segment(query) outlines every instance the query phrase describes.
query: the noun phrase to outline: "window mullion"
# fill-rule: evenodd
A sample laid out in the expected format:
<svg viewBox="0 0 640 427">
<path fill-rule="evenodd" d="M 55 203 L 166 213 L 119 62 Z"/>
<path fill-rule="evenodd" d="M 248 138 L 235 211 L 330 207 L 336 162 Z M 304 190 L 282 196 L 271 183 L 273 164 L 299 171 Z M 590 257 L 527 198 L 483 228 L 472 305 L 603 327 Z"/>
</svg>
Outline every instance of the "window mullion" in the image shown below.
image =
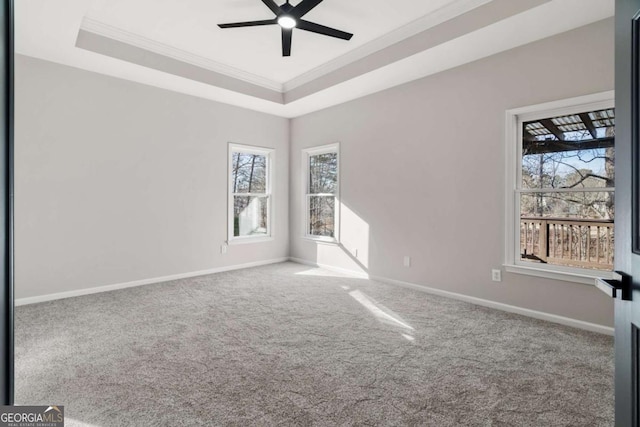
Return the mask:
<svg viewBox="0 0 640 427">
<path fill-rule="evenodd" d="M 233 196 L 243 197 L 266 197 L 270 196 L 270 193 L 232 193 Z"/>
<path fill-rule="evenodd" d="M 520 188 L 515 190 L 518 194 L 526 194 L 549 193 L 573 193 L 596 192 L 615 192 L 615 187 L 588 187 L 584 188 L 546 188 L 524 189 Z"/>
</svg>

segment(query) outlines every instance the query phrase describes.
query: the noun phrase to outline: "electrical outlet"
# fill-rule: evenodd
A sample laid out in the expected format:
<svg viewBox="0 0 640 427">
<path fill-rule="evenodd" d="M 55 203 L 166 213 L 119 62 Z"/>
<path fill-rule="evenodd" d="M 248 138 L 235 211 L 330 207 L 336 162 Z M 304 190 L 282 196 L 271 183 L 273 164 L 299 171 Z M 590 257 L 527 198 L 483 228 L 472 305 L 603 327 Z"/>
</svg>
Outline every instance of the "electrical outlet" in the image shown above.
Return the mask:
<svg viewBox="0 0 640 427">
<path fill-rule="evenodd" d="M 501 282 L 501 270 L 499 269 L 492 269 L 492 280 L 496 282 Z"/>
<path fill-rule="evenodd" d="M 405 256 L 404 259 L 404 266 L 406 267 L 410 267 L 411 265 L 411 257 L 409 256 Z"/>
<path fill-rule="evenodd" d="M 222 244 L 224 245 L 221 245 L 220 249 L 220 253 L 222 254 L 226 254 L 227 252 L 228 245 L 226 244 Z"/>
</svg>

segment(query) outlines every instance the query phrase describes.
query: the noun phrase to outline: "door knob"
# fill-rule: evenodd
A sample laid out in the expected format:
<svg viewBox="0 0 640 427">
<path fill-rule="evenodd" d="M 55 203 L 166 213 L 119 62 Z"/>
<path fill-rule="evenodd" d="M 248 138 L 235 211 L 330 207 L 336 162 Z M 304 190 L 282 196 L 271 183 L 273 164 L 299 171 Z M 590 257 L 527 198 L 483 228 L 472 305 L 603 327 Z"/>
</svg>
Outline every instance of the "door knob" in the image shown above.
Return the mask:
<svg viewBox="0 0 640 427">
<path fill-rule="evenodd" d="M 631 277 L 621 272 L 614 272 L 611 279 L 596 278 L 595 283 L 596 287 L 611 297 L 622 300 L 631 300 L 630 283 L 631 285 Z"/>
</svg>

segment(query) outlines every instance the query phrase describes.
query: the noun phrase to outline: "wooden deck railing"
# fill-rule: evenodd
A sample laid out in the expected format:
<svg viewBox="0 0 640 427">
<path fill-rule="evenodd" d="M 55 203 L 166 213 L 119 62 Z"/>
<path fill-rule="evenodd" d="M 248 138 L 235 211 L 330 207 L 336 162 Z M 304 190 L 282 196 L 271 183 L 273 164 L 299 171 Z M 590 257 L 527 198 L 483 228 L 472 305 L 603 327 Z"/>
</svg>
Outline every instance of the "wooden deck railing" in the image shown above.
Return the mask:
<svg viewBox="0 0 640 427">
<path fill-rule="evenodd" d="M 569 219 L 522 217 L 520 225 L 521 258 L 544 263 L 604 270 L 612 270 L 614 253 L 614 225 L 612 220 Z"/>
</svg>

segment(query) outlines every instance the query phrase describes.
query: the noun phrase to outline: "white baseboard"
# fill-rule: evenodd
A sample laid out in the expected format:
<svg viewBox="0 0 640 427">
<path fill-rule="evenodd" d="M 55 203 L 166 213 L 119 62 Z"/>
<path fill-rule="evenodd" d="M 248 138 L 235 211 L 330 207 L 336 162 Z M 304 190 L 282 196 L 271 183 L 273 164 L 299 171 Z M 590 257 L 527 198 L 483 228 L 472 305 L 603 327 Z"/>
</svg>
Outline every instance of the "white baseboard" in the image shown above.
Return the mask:
<svg viewBox="0 0 640 427">
<path fill-rule="evenodd" d="M 61 299 L 110 291 L 176 280 L 241 269 L 273 264 L 288 261 L 288 257 L 274 259 L 254 262 L 236 265 L 220 267 L 211 269 L 172 275 L 140 280 L 116 284 L 87 288 L 77 290 L 24 298 L 15 299 L 15 306 L 20 306 Z"/>
<path fill-rule="evenodd" d="M 368 274 L 321 264 L 306 260 L 290 257 L 289 260 L 293 262 L 323 268 L 330 271 L 334 271 L 360 278 L 366 278 L 389 284 L 403 287 L 435 295 L 441 296 L 495 309 L 564 325 L 607 335 L 614 335 L 614 328 L 557 315 L 502 303 L 447 291 L 422 285 Z"/>
<path fill-rule="evenodd" d="M 370 277 L 368 273 L 362 272 L 358 272 L 353 270 L 345 269 L 315 262 L 293 257 L 288 257 L 289 261 L 305 265 L 322 268 L 329 271 L 333 271 L 339 273 L 363 279 L 369 279 Z"/>
</svg>

